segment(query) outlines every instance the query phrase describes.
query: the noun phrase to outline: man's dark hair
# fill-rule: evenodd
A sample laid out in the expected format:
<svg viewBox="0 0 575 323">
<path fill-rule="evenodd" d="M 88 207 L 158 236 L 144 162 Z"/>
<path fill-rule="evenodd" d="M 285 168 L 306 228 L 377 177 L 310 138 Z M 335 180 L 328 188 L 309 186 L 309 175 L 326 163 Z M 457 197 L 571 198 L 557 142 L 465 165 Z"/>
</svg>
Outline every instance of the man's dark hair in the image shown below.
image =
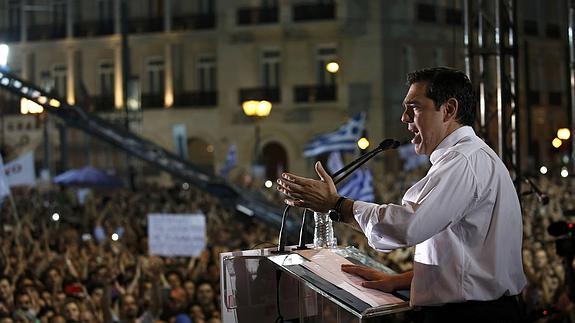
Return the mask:
<svg viewBox="0 0 575 323">
<path fill-rule="evenodd" d="M 426 68 L 412 72 L 407 75 L 407 85 L 410 86 L 415 83 L 424 82 L 427 84 L 427 89 L 426 96 L 434 101 L 437 109 L 450 98 L 455 98 L 458 102 L 458 111 L 456 117 L 457 121 L 463 125 L 473 126 L 475 119 L 475 96 L 471 82 L 464 72 L 454 69 L 446 67 L 435 67 L 433 68 Z"/>
</svg>

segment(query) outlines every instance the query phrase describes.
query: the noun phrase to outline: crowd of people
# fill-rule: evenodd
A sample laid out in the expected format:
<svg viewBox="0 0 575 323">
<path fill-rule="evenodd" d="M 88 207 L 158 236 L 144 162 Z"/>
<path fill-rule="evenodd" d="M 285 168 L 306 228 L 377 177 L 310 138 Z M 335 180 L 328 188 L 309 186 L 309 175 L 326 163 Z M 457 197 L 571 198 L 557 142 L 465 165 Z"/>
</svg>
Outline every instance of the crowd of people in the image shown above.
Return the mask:
<svg viewBox="0 0 575 323">
<path fill-rule="evenodd" d="M 220 322 L 219 254 L 226 250 L 248 249 L 260 243 L 263 238 L 276 235 L 276 231 L 253 219 L 235 217 L 211 196 L 192 188 L 183 189 L 179 186 L 171 189 L 148 187 L 138 192 L 118 190 L 104 194 L 95 192 L 88 197 L 83 205 L 79 204 L 72 190 L 51 190 L 45 191 L 29 190 L 13 193 L 17 214 L 13 217 L 3 216 L 0 255 L 0 322 L 208 322 L 213 323 Z M 146 216 L 150 213 L 201 213 L 206 216 L 207 236 L 207 247 L 199 257 L 158 257 L 148 255 Z M 13 214 L 11 203 L 4 201 L 2 215 Z"/>
<path fill-rule="evenodd" d="M 59 188 L 15 190 L 12 194 L 14 205 L 6 199 L 2 205 L 2 223 L 0 240 L 0 322 L 221 322 L 219 253 L 227 251 L 247 249 L 277 240 L 277 229 L 250 217 L 243 217 L 223 207 L 217 199 L 192 187 L 178 185 L 168 189 L 150 185 L 137 191 L 119 190 L 93 193 L 81 204 L 73 190 Z M 563 318 L 573 312 L 573 306 L 566 295 L 564 259 L 556 254 L 554 239 L 545 231 L 549 224 L 562 218 L 562 210 L 575 208 L 574 182 L 569 179 L 552 180 L 542 177 L 535 182 L 549 195 L 550 204 L 544 205 L 533 195 L 521 196 L 524 218 L 524 265 L 529 284 L 522 296 L 529 311 L 545 308 Z M 160 257 L 148 255 L 147 214 L 151 213 L 203 213 L 207 222 L 207 247 L 199 257 Z M 380 253 L 370 248 L 364 236 L 336 223 L 335 230 L 339 245 L 353 245 L 394 270 L 401 272 L 412 269 L 413 248 L 396 250 L 390 253 Z M 397 174 L 374 181 L 379 200 L 400 202 L 402 192 L 426 171 L 421 169 Z M 59 219 L 55 222 L 54 213 L 58 213 Z"/>
</svg>

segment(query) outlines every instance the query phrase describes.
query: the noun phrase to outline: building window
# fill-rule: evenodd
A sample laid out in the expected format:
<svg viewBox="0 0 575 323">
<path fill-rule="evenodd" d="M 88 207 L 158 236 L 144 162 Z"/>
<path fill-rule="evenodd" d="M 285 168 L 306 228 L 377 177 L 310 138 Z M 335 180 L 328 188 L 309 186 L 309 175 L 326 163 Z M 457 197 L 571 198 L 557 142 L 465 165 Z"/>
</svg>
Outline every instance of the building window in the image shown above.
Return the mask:
<svg viewBox="0 0 575 323">
<path fill-rule="evenodd" d="M 326 66 L 328 63 L 333 62 L 337 60 L 337 51 L 335 47 L 322 47 L 317 50 L 317 80 L 319 85 L 328 86 L 335 86 L 336 73 L 331 73 L 327 71 Z"/>
<path fill-rule="evenodd" d="M 114 14 L 113 0 L 98 0 L 98 14 L 99 22 L 103 23 L 104 22 L 108 22 L 113 20 Z"/>
<path fill-rule="evenodd" d="M 265 50 L 262 52 L 261 61 L 262 83 L 265 88 L 275 88 L 279 87 L 280 83 L 280 54 L 279 50 L 272 49 L 274 50 Z"/>
<path fill-rule="evenodd" d="M 434 66 L 443 66 L 445 65 L 444 50 L 441 48 L 435 48 L 433 54 L 433 62 Z"/>
<path fill-rule="evenodd" d="M 410 46 L 404 46 L 402 50 L 402 56 L 403 60 L 402 64 L 403 66 L 403 73 L 404 75 L 414 70 L 415 65 L 413 48 Z"/>
<path fill-rule="evenodd" d="M 99 74 L 100 94 L 103 96 L 112 96 L 114 92 L 114 63 L 107 61 L 99 64 Z"/>
<path fill-rule="evenodd" d="M 52 5 L 52 14 L 53 24 L 56 25 L 65 25 L 66 23 L 67 11 L 67 7 L 66 0 L 53 0 Z"/>
<path fill-rule="evenodd" d="M 435 5 L 431 4 L 423 3 L 420 3 L 416 4 L 416 10 L 417 20 L 423 22 L 436 22 L 436 9 Z"/>
<path fill-rule="evenodd" d="M 148 82 L 149 80 L 148 87 L 148 94 L 156 94 L 161 95 L 164 91 L 164 61 L 162 57 L 152 58 L 148 59 L 147 66 Z"/>
<path fill-rule="evenodd" d="M 215 58 L 212 56 L 202 56 L 198 58 L 197 65 L 197 89 L 202 92 L 208 92 L 216 90 L 216 69 Z"/>
<path fill-rule="evenodd" d="M 261 0 L 261 6 L 265 8 L 277 8 L 278 6 L 278 1 L 276 0 Z"/>
<path fill-rule="evenodd" d="M 21 23 L 20 19 L 21 17 L 21 1 L 19 0 L 10 0 L 8 3 L 7 17 L 8 23 L 8 27 L 11 29 L 15 28 L 19 28 L 19 27 Z"/>
<path fill-rule="evenodd" d="M 67 69 L 66 65 L 62 64 L 54 65 L 52 74 L 53 78 L 53 89 L 57 94 L 58 95 L 62 97 L 66 96 L 67 90 Z"/>
<path fill-rule="evenodd" d="M 214 0 L 198 0 L 197 3 L 197 9 L 198 9 L 197 13 L 200 14 L 209 14 L 214 13 Z"/>
</svg>

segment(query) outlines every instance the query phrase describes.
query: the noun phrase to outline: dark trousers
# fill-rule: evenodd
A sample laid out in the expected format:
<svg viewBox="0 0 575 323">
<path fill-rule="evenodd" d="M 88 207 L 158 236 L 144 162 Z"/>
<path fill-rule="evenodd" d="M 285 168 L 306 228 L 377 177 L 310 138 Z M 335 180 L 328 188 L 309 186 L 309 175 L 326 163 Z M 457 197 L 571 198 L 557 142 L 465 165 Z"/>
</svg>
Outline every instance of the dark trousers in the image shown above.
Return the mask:
<svg viewBox="0 0 575 323">
<path fill-rule="evenodd" d="M 461 303 L 451 303 L 440 306 L 422 306 L 416 313 L 416 323 L 454 322 L 473 323 L 518 323 L 523 322 L 522 310 L 519 301 L 518 296 L 505 296 L 496 300 L 490 301 L 469 301 Z"/>
</svg>

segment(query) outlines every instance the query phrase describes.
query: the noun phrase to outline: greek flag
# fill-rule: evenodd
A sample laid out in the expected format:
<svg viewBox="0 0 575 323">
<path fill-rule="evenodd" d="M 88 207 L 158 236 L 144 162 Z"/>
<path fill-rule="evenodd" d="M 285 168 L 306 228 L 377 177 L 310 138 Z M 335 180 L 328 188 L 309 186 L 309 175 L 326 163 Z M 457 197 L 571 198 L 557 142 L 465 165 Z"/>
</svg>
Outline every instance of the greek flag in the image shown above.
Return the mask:
<svg viewBox="0 0 575 323">
<path fill-rule="evenodd" d="M 327 161 L 327 168 L 328 172 L 332 175 L 344 167 L 343 161 L 341 155 L 342 154 L 338 151 L 332 151 L 329 155 Z"/>
<path fill-rule="evenodd" d="M 373 185 L 373 180 L 371 172 L 369 169 L 358 169 L 352 176 L 349 180 L 343 183 L 338 189 L 338 193 L 339 195 L 348 197 L 354 200 L 359 200 L 369 202 L 374 202 L 375 200 Z"/>
<path fill-rule="evenodd" d="M 228 150 L 225 161 L 223 166 L 220 170 L 220 176 L 225 177 L 229 174 L 229 173 L 237 164 L 237 147 L 235 144 L 231 144 L 228 149 Z"/>
<path fill-rule="evenodd" d="M 429 158 L 424 155 L 416 155 L 415 150 L 414 144 L 407 144 L 401 145 L 398 149 L 399 155 L 403 162 L 403 171 L 410 171 L 425 165 L 429 165 Z"/>
<path fill-rule="evenodd" d="M 311 157 L 333 151 L 355 152 L 357 149 L 357 140 L 359 139 L 365 128 L 365 119 L 366 117 L 365 112 L 361 112 L 336 130 L 335 131 L 319 135 L 311 139 L 304 147 L 304 157 Z"/>
</svg>

